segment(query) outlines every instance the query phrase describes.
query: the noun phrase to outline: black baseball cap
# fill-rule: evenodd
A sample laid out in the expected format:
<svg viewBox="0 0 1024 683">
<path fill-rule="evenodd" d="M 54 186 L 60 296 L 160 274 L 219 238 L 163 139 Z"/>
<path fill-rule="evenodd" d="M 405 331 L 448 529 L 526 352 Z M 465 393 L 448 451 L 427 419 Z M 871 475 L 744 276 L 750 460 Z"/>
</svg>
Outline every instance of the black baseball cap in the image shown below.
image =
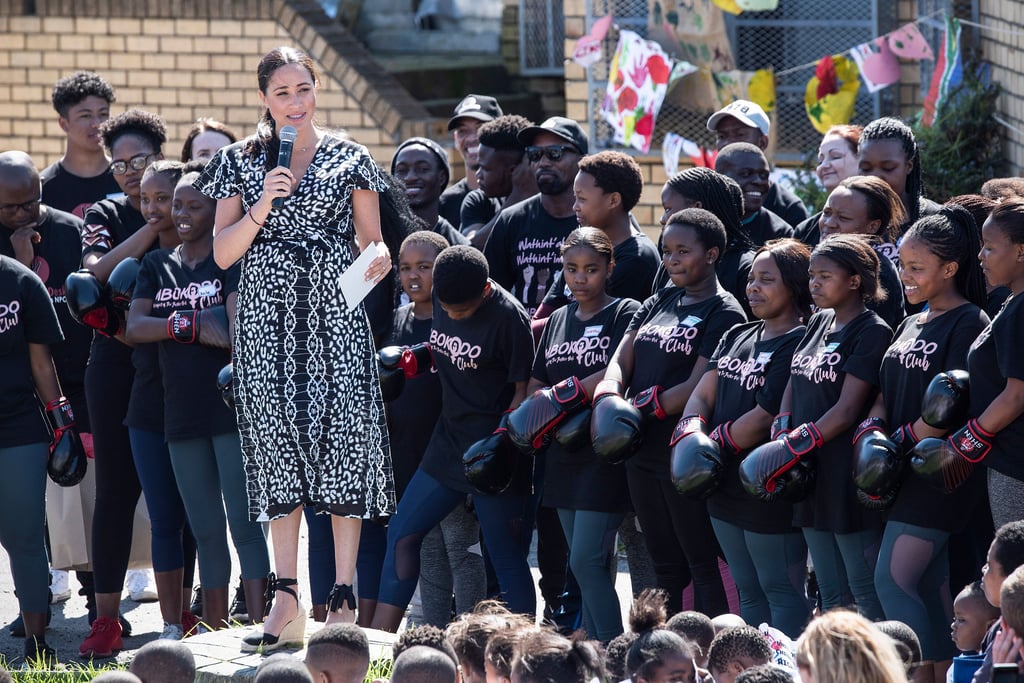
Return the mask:
<svg viewBox="0 0 1024 683">
<path fill-rule="evenodd" d="M 517 138 L 520 143 L 527 146 L 531 145 L 535 137 L 542 133 L 551 133 L 574 145 L 582 154 L 588 154 L 588 136 L 579 124 L 575 121 L 565 117 L 556 116 L 549 118 L 537 126 L 532 126 L 524 129 L 518 133 Z"/>
<path fill-rule="evenodd" d="M 503 115 L 503 111 L 495 98 L 483 95 L 469 94 L 456 106 L 453 116 L 448 123 L 448 130 L 452 131 L 457 125 L 457 120 L 461 118 L 470 118 L 485 122 L 493 120 Z"/>
</svg>

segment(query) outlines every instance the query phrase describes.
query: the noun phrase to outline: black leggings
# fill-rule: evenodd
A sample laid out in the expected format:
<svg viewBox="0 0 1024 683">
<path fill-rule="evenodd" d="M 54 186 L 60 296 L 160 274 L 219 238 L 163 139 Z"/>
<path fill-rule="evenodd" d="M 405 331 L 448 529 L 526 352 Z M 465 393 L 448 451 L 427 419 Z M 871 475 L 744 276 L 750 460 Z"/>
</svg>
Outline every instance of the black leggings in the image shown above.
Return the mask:
<svg viewBox="0 0 1024 683">
<path fill-rule="evenodd" d="M 668 609 L 670 615 L 682 610 L 682 593 L 692 575 L 694 589 L 695 609 L 711 617 L 730 612 L 720 573 L 718 561 L 720 550 L 704 501 L 694 501 L 679 494 L 669 482 L 650 473 L 628 467 L 627 476 L 631 499 L 652 559 L 659 587 L 667 591 L 669 595 Z"/>
<path fill-rule="evenodd" d="M 121 593 L 130 555 L 134 515 L 141 493 L 141 488 L 134 463 L 127 429 L 123 424 L 127 411 L 134 371 L 130 366 L 104 364 L 88 364 L 85 375 L 85 386 L 95 451 L 96 497 L 92 530 L 92 561 L 96 593 Z"/>
</svg>

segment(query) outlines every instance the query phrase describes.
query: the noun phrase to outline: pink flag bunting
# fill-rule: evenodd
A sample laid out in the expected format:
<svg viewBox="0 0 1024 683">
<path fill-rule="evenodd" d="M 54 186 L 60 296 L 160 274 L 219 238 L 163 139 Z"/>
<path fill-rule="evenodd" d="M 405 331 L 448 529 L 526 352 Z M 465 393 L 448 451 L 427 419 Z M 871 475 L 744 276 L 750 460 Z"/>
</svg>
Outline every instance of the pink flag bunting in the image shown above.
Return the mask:
<svg viewBox="0 0 1024 683">
<path fill-rule="evenodd" d="M 890 49 L 889 45 L 884 36 L 851 48 L 850 53 L 860 70 L 860 75 L 869 92 L 873 93 L 900 80 L 900 66 L 896 57 Z"/>
<path fill-rule="evenodd" d="M 893 54 L 899 57 L 917 60 L 923 59 L 934 60 L 934 54 L 930 46 L 921 33 L 916 23 L 909 23 L 885 35 Z"/>
<path fill-rule="evenodd" d="M 594 22 L 589 33 L 578 40 L 574 51 L 573 60 L 582 67 L 588 68 L 602 59 L 602 44 L 605 39 L 612 24 L 613 17 L 611 13 Z"/>
</svg>

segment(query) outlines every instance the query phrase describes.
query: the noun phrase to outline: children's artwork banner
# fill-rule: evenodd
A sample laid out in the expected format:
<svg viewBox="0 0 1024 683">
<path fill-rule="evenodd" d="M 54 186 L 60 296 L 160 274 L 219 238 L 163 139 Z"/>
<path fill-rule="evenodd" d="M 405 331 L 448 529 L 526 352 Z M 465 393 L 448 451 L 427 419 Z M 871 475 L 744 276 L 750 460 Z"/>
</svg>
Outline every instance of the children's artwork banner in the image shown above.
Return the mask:
<svg viewBox="0 0 1024 683">
<path fill-rule="evenodd" d="M 673 61 L 656 42 L 645 40 L 633 31 L 621 30 L 619 36 L 619 42 L 612 60 L 606 93 L 601 109 L 601 114 L 614 130 L 614 141 L 634 148 L 644 153 L 649 153 L 658 113 L 664 100 L 673 66 Z"/>
</svg>

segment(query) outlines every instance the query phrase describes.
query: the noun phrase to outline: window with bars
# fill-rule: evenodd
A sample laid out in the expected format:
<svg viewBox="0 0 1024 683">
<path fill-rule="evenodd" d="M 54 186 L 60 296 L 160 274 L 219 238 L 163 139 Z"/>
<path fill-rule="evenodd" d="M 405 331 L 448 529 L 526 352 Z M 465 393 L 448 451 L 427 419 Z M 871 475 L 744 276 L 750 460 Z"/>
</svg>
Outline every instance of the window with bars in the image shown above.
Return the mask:
<svg viewBox="0 0 1024 683">
<path fill-rule="evenodd" d="M 558 75 L 564 74 L 564 56 L 565 24 L 562 0 L 521 0 L 519 10 L 519 40 L 520 70 L 523 75 L 537 76 Z"/>
<path fill-rule="evenodd" d="M 746 12 L 735 17 L 727 15 L 726 26 L 737 68 L 750 71 L 771 66 L 780 74 L 777 78 L 775 124 L 777 128 L 775 155 L 777 161 L 802 161 L 809 150 L 816 149 L 821 137 L 808 120 L 804 108 L 804 92 L 807 82 L 813 75 L 813 67 L 785 73 L 790 68 L 813 62 L 827 54 L 839 53 L 897 27 L 896 2 L 878 2 L 874 0 L 782 0 L 776 10 L 769 12 Z M 714 141 L 704 125 L 710 112 L 690 109 L 673 97 L 671 89 L 658 117 L 652 149 L 658 149 L 666 132 L 674 132 L 710 147 Z M 598 148 L 613 148 L 611 128 L 598 116 L 607 83 L 609 64 L 617 43 L 617 32 L 611 31 L 604 45 L 605 59 L 588 69 L 589 107 L 592 145 Z M 649 0 L 588 0 L 587 28 L 595 20 L 612 12 L 617 26 L 647 36 Z M 886 88 L 872 95 L 862 86 L 858 94 L 853 121 L 864 123 L 894 108 L 895 87 Z"/>
</svg>

